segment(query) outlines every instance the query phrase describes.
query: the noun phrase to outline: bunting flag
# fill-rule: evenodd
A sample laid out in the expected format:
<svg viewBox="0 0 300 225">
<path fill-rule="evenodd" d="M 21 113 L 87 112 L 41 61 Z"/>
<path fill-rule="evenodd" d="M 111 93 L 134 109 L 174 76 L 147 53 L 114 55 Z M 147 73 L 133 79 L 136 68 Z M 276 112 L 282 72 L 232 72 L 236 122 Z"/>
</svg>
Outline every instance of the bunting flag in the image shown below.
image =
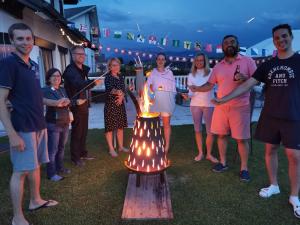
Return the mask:
<svg viewBox="0 0 300 225">
<path fill-rule="evenodd" d="M 134 34 L 129 32 L 127 32 L 127 40 L 133 41 L 134 39 Z"/>
<path fill-rule="evenodd" d="M 110 29 L 108 28 L 103 28 L 102 30 L 103 34 L 103 38 L 104 37 L 106 38 L 110 36 Z"/>
<path fill-rule="evenodd" d="M 87 32 L 88 28 L 86 24 L 80 24 L 79 29 L 80 32 Z"/>
<path fill-rule="evenodd" d="M 136 38 L 137 42 L 142 43 L 146 42 L 145 41 L 145 38 L 140 34 L 137 35 L 137 40 Z"/>
<path fill-rule="evenodd" d="M 212 44 L 206 44 L 205 51 L 210 53 L 211 51 L 212 53 Z"/>
<path fill-rule="evenodd" d="M 194 44 L 194 47 L 196 51 L 200 51 L 202 47 L 200 42 L 198 41 L 197 40 Z"/>
<path fill-rule="evenodd" d="M 190 48 L 191 50 L 191 46 L 192 42 L 188 41 L 184 41 L 184 48 L 189 50 Z"/>
<path fill-rule="evenodd" d="M 223 45 L 217 45 L 216 48 L 216 53 L 223 53 L 222 46 Z"/>
<path fill-rule="evenodd" d="M 180 44 L 180 40 L 173 40 L 172 43 L 173 43 L 173 47 L 179 47 Z"/>
<path fill-rule="evenodd" d="M 262 56 L 266 56 L 267 54 L 267 49 L 262 49 Z"/>
<path fill-rule="evenodd" d="M 277 50 L 273 50 L 272 57 L 276 57 L 277 55 Z"/>
<path fill-rule="evenodd" d="M 122 34 L 122 31 L 115 31 L 114 34 L 114 38 L 119 38 L 117 39 L 121 38 Z"/>
<path fill-rule="evenodd" d="M 157 40 L 155 36 L 154 35 L 150 35 L 149 38 L 149 44 L 154 44 L 154 46 L 157 42 Z"/>
<path fill-rule="evenodd" d="M 161 38 L 160 44 L 164 46 L 166 46 L 168 42 L 168 40 L 165 36 L 165 38 Z"/>
<path fill-rule="evenodd" d="M 91 27 L 91 35 L 94 36 L 99 36 L 99 31 L 98 27 Z"/>
</svg>

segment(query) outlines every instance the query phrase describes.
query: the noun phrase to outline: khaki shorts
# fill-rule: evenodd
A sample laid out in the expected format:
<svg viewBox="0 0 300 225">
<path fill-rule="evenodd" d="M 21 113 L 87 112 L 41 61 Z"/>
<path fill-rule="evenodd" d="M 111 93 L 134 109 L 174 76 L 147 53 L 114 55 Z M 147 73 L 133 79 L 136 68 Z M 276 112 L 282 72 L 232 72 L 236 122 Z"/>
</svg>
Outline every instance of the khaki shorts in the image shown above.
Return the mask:
<svg viewBox="0 0 300 225">
<path fill-rule="evenodd" d="M 218 135 L 227 135 L 231 134 L 232 138 L 242 140 L 251 138 L 250 137 L 250 105 L 240 106 L 233 106 L 219 105 L 221 106 L 216 106 L 213 114 L 211 128 L 211 132 Z"/>
<path fill-rule="evenodd" d="M 46 163 L 49 162 L 48 152 L 47 145 L 47 131 L 48 130 L 44 129 L 36 132 L 18 132 L 18 135 L 22 138 L 25 143 L 25 147 L 24 151 L 20 151 L 15 149 L 10 149 L 11 163 L 12 161 L 13 167 L 13 171 L 16 172 L 29 171 L 37 169 L 42 163 Z"/>
</svg>

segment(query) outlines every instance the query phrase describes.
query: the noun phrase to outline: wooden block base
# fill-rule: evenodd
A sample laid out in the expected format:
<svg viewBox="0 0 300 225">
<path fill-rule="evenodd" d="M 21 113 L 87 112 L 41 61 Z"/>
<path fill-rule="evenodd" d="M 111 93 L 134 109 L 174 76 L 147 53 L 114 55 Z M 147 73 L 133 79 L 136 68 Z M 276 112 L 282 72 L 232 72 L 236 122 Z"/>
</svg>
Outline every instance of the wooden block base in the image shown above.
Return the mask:
<svg viewBox="0 0 300 225">
<path fill-rule="evenodd" d="M 137 188 L 136 181 L 137 181 L 136 177 L 137 175 L 133 173 L 129 174 L 129 176 L 125 199 L 123 207 L 122 218 L 127 220 L 134 219 L 138 220 L 139 219 L 143 220 L 152 219 L 173 219 L 173 215 L 171 203 L 170 193 L 167 179 L 166 172 L 163 172 L 164 179 L 163 180 L 160 174 L 152 175 L 140 175 L 140 184 Z"/>
</svg>

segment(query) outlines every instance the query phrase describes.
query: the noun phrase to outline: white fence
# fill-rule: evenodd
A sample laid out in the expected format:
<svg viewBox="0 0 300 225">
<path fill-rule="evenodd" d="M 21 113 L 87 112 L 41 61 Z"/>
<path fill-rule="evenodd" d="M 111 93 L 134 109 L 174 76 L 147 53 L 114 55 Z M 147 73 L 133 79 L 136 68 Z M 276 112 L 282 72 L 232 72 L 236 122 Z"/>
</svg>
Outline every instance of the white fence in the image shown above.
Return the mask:
<svg viewBox="0 0 300 225">
<path fill-rule="evenodd" d="M 175 75 L 176 88 L 183 89 L 187 89 L 187 75 L 177 75 L 176 77 Z M 127 87 L 132 84 L 133 84 L 134 88 L 134 92 L 136 90 L 135 86 L 135 82 L 136 78 L 135 76 L 126 76 L 125 79 L 125 86 Z M 100 85 L 96 86 L 91 90 L 93 91 L 97 91 L 101 92 L 105 91 L 105 87 L 104 82 Z M 90 77 L 89 79 L 94 80 L 92 79 L 97 79 L 97 77 Z M 104 80 L 104 77 L 100 79 L 103 80 Z"/>
</svg>

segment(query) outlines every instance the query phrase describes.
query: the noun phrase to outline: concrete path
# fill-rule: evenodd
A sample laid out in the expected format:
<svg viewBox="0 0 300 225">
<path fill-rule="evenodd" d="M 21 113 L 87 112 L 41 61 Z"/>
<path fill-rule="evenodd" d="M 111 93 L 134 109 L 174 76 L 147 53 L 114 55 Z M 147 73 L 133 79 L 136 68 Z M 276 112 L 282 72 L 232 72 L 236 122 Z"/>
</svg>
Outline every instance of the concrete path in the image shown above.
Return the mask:
<svg viewBox="0 0 300 225">
<path fill-rule="evenodd" d="M 91 129 L 100 128 L 98 129 L 104 128 L 104 117 L 103 113 L 104 107 L 104 103 L 96 103 L 98 104 L 93 103 L 90 108 L 89 121 L 89 128 Z M 176 125 L 193 124 L 191 113 L 189 107 L 185 106 L 177 105 L 176 104 L 175 111 L 172 117 L 171 122 L 172 125 Z M 133 104 L 130 98 L 126 104 L 126 108 L 128 120 L 129 127 L 133 127 L 133 122 L 136 116 L 136 111 Z M 253 112 L 252 121 L 257 121 L 260 114 L 261 108 L 259 102 Z M 2 124 L 0 121 L 0 136 L 2 136 L 6 135 Z"/>
</svg>

